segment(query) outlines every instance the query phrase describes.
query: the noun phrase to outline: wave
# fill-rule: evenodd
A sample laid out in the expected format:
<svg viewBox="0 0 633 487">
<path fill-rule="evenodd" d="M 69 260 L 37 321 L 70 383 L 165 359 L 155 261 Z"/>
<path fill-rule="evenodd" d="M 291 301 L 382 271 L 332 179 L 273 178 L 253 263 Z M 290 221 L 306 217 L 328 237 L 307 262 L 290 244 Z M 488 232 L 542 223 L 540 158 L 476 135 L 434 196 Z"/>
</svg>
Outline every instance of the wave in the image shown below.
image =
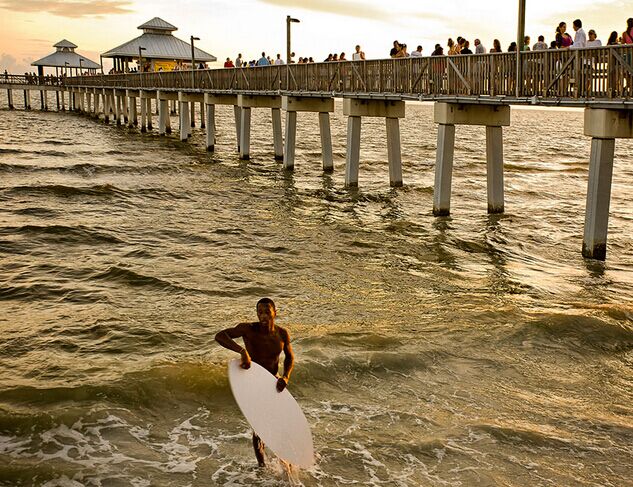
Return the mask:
<svg viewBox="0 0 633 487">
<path fill-rule="evenodd" d="M 73 386 L 43 387 L 21 386 L 3 390 L 0 406 L 0 431 L 20 433 L 32 426 L 34 422 L 43 426 L 49 425 L 47 418 L 42 418 L 42 411 L 52 414 L 51 405 L 67 405 L 76 407 L 97 402 L 134 409 L 160 410 L 168 405 L 186 402 L 200 403 L 206 400 L 210 402 L 227 402 L 232 401 L 225 365 L 206 362 L 180 362 L 155 365 L 149 369 L 125 373 L 117 379 L 104 379 L 99 383 L 90 383 Z"/>
<path fill-rule="evenodd" d="M 92 290 L 83 290 L 73 287 L 36 283 L 37 284 L 0 286 L 0 301 L 23 301 L 31 303 L 37 300 L 53 300 L 59 302 L 81 304 L 85 304 L 108 301 L 107 296 L 100 292 Z"/>
<path fill-rule="evenodd" d="M 522 343 L 526 341 L 537 341 L 542 345 L 552 345 L 561 348 L 573 349 L 582 352 L 592 351 L 594 352 L 621 353 L 633 350 L 633 328 L 624 324 L 612 324 L 598 318 L 578 315 L 551 315 L 536 320 L 523 326 L 509 338 L 513 341 Z"/>
<path fill-rule="evenodd" d="M 77 226 L 57 225 L 25 225 L 16 227 L 0 227 L 0 236 L 7 236 L 11 237 L 18 235 L 26 237 L 31 240 L 38 239 L 50 241 L 60 244 L 85 245 L 124 244 L 122 240 L 111 234 L 104 231 L 95 229 L 81 225 Z"/>
<path fill-rule="evenodd" d="M 32 185 L 4 188 L 4 192 L 16 196 L 30 195 L 37 196 L 51 196 L 68 198 L 81 196 L 100 197 L 127 197 L 127 192 L 109 184 L 97 185 L 81 187 L 77 186 L 71 186 L 55 184 L 49 185 L 40 185 L 36 186 Z"/>
</svg>

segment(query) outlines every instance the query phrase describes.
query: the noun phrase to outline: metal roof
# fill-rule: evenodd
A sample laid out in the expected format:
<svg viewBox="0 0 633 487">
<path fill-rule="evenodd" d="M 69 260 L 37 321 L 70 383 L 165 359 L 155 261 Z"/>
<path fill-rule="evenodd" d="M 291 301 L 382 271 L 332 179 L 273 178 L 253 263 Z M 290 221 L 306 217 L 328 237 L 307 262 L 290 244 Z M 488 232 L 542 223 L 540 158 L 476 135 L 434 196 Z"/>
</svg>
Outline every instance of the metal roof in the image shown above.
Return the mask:
<svg viewBox="0 0 633 487">
<path fill-rule="evenodd" d="M 148 59 L 158 59 L 191 60 L 191 48 L 190 44 L 169 34 L 159 34 L 145 33 L 140 36 L 108 51 L 102 54 L 103 58 L 124 57 L 138 58 L 139 54 L 139 47 L 146 48 L 142 53 L 142 57 Z M 215 56 L 195 47 L 194 48 L 196 61 L 203 62 L 213 62 L 217 60 Z"/>
<path fill-rule="evenodd" d="M 78 47 L 78 46 L 71 42 L 65 39 L 64 39 L 53 45 L 53 47 L 62 48 L 69 48 L 73 49 Z"/>
<path fill-rule="evenodd" d="M 150 29 L 157 30 L 174 31 L 178 28 L 158 17 L 155 17 L 149 21 L 139 26 L 138 25 L 138 29 Z"/>
<path fill-rule="evenodd" d="M 57 67 L 68 67 L 86 69 L 100 69 L 101 65 L 94 62 L 89 59 L 74 52 L 65 51 L 58 51 L 31 63 L 34 66 Z"/>
</svg>

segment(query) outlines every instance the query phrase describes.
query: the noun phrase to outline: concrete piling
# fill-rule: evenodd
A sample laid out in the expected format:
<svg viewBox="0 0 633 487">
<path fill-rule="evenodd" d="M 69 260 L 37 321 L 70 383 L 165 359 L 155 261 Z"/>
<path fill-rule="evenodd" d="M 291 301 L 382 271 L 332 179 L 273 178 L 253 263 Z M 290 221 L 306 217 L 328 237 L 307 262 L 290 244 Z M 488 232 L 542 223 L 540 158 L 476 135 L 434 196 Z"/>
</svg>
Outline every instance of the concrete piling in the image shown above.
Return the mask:
<svg viewBox="0 0 633 487">
<path fill-rule="evenodd" d="M 584 131 L 585 135 L 592 137 L 588 184 L 586 199 L 586 207 L 582 253 L 584 257 L 600 260 L 606 260 L 608 226 L 615 146 L 615 138 L 633 138 L 633 110 L 597 109 L 586 108 L 584 115 Z"/>
<path fill-rule="evenodd" d="M 390 186 L 402 186 L 401 154 L 399 124 L 399 119 L 405 117 L 405 102 L 398 100 L 382 100 L 359 98 L 345 98 L 343 105 L 344 115 L 348 117 L 348 127 L 346 169 L 346 186 L 358 186 L 358 173 L 359 169 L 361 117 L 381 117 L 386 119 L 388 156 L 390 181 Z"/>
<path fill-rule="evenodd" d="M 488 213 L 502 213 L 504 209 L 503 141 L 502 127 L 510 125 L 510 106 L 437 102 L 434 107 L 434 122 L 439 124 L 435 174 L 435 187 L 433 205 L 433 213 L 437 216 L 445 216 L 450 214 L 450 204 L 455 134 L 455 125 L 480 125 L 486 127 L 487 192 Z"/>
</svg>

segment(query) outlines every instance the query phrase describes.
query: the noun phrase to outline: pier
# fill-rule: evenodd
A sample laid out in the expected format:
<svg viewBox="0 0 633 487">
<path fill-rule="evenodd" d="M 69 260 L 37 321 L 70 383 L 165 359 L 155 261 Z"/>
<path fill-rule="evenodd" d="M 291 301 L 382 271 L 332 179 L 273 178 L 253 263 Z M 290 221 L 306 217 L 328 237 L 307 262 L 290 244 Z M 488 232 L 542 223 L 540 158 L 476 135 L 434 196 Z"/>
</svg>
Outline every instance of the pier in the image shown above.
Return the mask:
<svg viewBox="0 0 633 487">
<path fill-rule="evenodd" d="M 215 150 L 215 105 L 233 105 L 235 116 L 236 149 L 241 159 L 250 159 L 251 109 L 271 109 L 274 141 L 274 158 L 282 160 L 284 169 L 295 170 L 296 119 L 299 111 L 318 114 L 324 172 L 334 170 L 329 115 L 334 112 L 334 98 L 343 98 L 343 113 L 348 119 L 345 183 L 350 188 L 358 185 L 362 119 L 367 117 L 385 118 L 390 185 L 395 187 L 403 185 L 399 121 L 406 116 L 406 100 L 435 102 L 434 121 L 438 126 L 433 213 L 438 217 L 449 215 L 456 125 L 478 125 L 486 127 L 487 187 L 488 213 L 501 213 L 505 210 L 504 187 L 503 128 L 511 124 L 511 106 L 518 105 L 585 108 L 584 134 L 592 138 L 582 253 L 585 257 L 601 260 L 606 258 L 608 224 L 615 141 L 620 138 L 633 138 L 633 44 L 596 48 L 358 61 L 238 68 L 62 77 L 0 75 L 0 89 L 7 90 L 9 110 L 14 108 L 14 93 L 24 92 L 25 108 L 30 108 L 30 92 L 40 92 L 42 110 L 48 110 L 48 93 L 55 93 L 56 108 L 60 111 L 67 109 L 138 128 L 142 132 L 152 130 L 152 99 L 158 111 L 158 133 L 171 134 L 170 113 L 174 104 L 178 104 L 180 141 L 187 141 L 195 124 L 195 107 L 199 106 L 201 127 L 205 127 L 207 151 Z M 282 111 L 286 118 L 284 138 L 281 123 Z"/>
</svg>

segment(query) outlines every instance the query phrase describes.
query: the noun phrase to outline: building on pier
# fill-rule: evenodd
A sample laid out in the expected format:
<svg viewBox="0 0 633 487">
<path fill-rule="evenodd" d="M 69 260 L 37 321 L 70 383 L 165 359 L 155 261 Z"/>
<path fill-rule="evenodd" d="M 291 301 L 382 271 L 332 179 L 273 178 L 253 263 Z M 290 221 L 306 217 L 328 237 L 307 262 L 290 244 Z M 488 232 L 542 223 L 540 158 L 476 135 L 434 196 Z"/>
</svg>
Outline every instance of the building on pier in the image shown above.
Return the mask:
<svg viewBox="0 0 633 487">
<path fill-rule="evenodd" d="M 160 18 L 156 17 L 138 27 L 143 31 L 142 35 L 131 40 L 102 54 L 102 58 L 112 58 L 115 72 L 130 72 L 130 63 L 136 62 L 138 71 L 171 71 L 179 69 L 191 69 L 192 53 L 190 44 L 176 37 L 171 33 L 178 28 Z M 216 57 L 194 46 L 194 58 L 196 65 L 217 61 Z"/>
<path fill-rule="evenodd" d="M 99 64 L 75 52 L 75 50 L 78 46 L 65 39 L 53 45 L 56 49 L 56 51 L 45 57 L 31 63 L 32 66 L 38 66 L 38 76 L 44 76 L 44 68 L 55 68 L 55 75 L 79 75 L 83 73 L 95 74 L 97 70 L 102 68 Z"/>
</svg>

